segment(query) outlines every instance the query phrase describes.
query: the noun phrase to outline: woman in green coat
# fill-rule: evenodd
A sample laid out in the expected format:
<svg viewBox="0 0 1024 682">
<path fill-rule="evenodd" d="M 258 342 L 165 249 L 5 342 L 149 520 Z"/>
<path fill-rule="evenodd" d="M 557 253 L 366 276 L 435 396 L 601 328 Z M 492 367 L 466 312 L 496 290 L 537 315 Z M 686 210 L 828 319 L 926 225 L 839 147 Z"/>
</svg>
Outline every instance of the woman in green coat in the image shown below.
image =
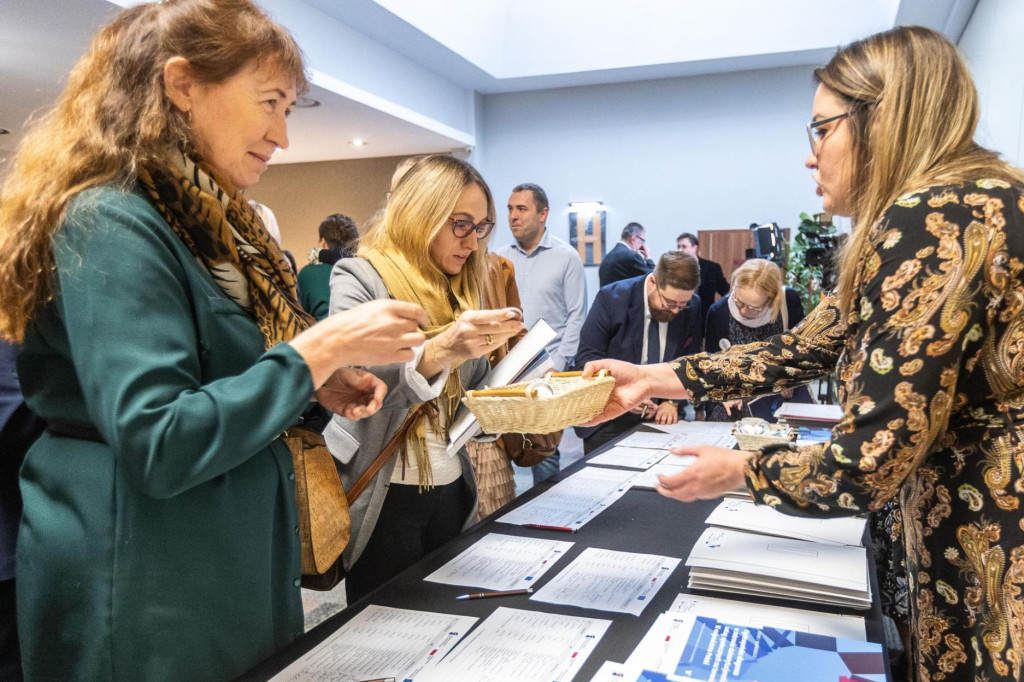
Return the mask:
<svg viewBox="0 0 1024 682">
<path fill-rule="evenodd" d="M 50 426 L 28 454 L 21 474 L 24 509 L 17 554 L 19 627 L 26 680 L 220 680 L 235 677 L 301 633 L 300 556 L 291 455 L 277 436 L 299 418 L 314 397 L 346 418 L 365 418 L 378 410 L 386 388 L 373 376 L 347 366 L 409 361 L 422 341 L 423 310 L 406 302 L 375 302 L 314 325 L 297 302 L 294 276 L 241 192 L 259 179 L 274 151 L 288 145 L 285 118 L 306 84 L 301 56 L 292 37 L 247 0 L 178 0 L 127 9 L 98 34 L 53 110 L 23 141 L 0 197 L 0 334 L 25 343 L 18 369 L 28 403 Z"/>
</svg>

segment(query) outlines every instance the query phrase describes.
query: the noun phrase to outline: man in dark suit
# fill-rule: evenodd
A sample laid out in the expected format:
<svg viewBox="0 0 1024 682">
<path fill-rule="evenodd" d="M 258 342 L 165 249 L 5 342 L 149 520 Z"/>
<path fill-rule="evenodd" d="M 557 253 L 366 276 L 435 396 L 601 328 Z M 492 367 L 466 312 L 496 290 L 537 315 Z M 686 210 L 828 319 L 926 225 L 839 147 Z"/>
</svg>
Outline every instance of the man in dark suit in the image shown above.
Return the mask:
<svg viewBox="0 0 1024 682">
<path fill-rule="evenodd" d="M 654 264 L 650 259 L 645 243 L 645 228 L 637 222 L 631 222 L 623 229 L 620 242 L 609 252 L 603 257 L 599 270 L 599 284 L 603 287 L 614 282 L 650 273 L 654 268 Z"/>
<path fill-rule="evenodd" d="M 699 267 L 695 258 L 679 251 L 662 255 L 653 273 L 615 282 L 600 289 L 583 326 L 576 363 L 581 368 L 588 361 L 609 358 L 640 364 L 655 364 L 700 351 L 702 343 L 701 301 L 694 291 L 699 285 Z M 588 453 L 646 419 L 663 424 L 675 423 L 679 418 L 679 408 L 675 401 L 665 400 L 657 404 L 652 403 L 642 404 L 632 411 L 597 427 L 576 428 L 577 435 L 584 439 L 584 452 Z"/>
<path fill-rule="evenodd" d="M 717 263 L 700 257 L 700 252 L 698 239 L 693 233 L 681 233 L 677 239 L 677 247 L 679 251 L 689 254 L 698 260 L 700 271 L 700 285 L 697 291 L 702 303 L 702 312 L 701 316 L 702 324 L 706 323 L 708 312 L 715 299 L 716 295 L 725 296 L 730 290 L 729 282 L 725 277 L 721 266 Z"/>
</svg>

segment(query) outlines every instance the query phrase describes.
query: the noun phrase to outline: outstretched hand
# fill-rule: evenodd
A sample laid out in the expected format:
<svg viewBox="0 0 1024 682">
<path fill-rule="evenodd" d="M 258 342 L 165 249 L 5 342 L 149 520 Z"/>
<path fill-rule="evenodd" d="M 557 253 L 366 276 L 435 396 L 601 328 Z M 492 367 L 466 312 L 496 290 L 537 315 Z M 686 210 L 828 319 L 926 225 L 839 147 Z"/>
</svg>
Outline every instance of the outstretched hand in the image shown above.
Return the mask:
<svg viewBox="0 0 1024 682">
<path fill-rule="evenodd" d="M 615 379 L 615 383 L 608 401 L 602 413 L 582 426 L 592 426 L 619 416 L 625 413 L 650 397 L 649 385 L 640 366 L 616 360 L 605 359 L 589 362 L 585 366 L 582 376 L 586 378 L 593 376 L 603 369 L 607 370 Z"/>
<path fill-rule="evenodd" d="M 387 392 L 386 384 L 374 375 L 356 368 L 342 368 L 335 371 L 316 392 L 317 399 L 323 407 L 349 420 L 359 420 L 373 415 L 378 411 Z"/>
<path fill-rule="evenodd" d="M 691 455 L 696 457 L 695 461 L 679 473 L 659 476 L 659 484 L 656 489 L 659 494 L 685 502 L 701 499 L 714 499 L 743 486 L 745 481 L 744 466 L 748 459 L 753 457 L 758 453 L 747 451 L 740 451 L 714 446 L 687 446 L 670 449 L 673 455 Z"/>
</svg>

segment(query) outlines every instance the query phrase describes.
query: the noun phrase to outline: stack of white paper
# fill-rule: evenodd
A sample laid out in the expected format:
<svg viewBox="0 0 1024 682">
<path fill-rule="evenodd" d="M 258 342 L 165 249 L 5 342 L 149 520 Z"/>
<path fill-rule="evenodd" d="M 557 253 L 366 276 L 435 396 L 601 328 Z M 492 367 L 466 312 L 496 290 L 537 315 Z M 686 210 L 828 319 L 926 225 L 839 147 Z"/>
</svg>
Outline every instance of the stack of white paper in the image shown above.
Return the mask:
<svg viewBox="0 0 1024 682">
<path fill-rule="evenodd" d="M 866 549 L 859 547 L 811 542 L 744 532 L 718 527 L 708 527 L 695 545 L 685 564 L 691 568 L 688 586 L 692 588 L 835 605 L 867 610 L 871 605 Z"/>
<path fill-rule="evenodd" d="M 867 520 L 859 517 L 825 518 L 800 517 L 787 515 L 765 505 L 757 505 L 748 500 L 726 499 L 705 519 L 708 525 L 829 544 L 861 546 Z"/>
<path fill-rule="evenodd" d="M 811 428 L 835 425 L 842 418 L 843 412 L 841 406 L 810 403 L 783 402 L 775 413 L 775 418 L 784 419 L 792 426 L 805 426 Z"/>
</svg>

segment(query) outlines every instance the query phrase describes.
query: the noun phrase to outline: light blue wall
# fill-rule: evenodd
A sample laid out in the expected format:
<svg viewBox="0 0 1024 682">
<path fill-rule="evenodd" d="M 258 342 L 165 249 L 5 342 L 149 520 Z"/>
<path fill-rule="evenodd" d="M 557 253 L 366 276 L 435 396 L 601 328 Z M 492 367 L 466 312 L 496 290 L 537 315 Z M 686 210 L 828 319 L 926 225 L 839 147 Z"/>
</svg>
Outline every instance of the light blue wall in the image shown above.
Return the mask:
<svg viewBox="0 0 1024 682">
<path fill-rule="evenodd" d="M 981 104 L 981 119 L 977 136 L 978 142 L 1003 154 L 1006 159 L 1018 166 L 1024 165 L 1024 59 L 1024 3 L 1019 0 L 980 0 L 959 43 L 959 47 L 969 65 L 977 87 Z"/>
<path fill-rule="evenodd" d="M 552 206 L 548 224 L 556 236 L 568 241 L 568 201 L 601 200 L 607 205 L 608 236 L 612 246 L 625 223 L 636 220 L 647 228 L 647 243 L 654 257 L 674 247 L 678 233 L 703 229 L 747 228 L 750 223 L 775 221 L 784 226 L 796 226 L 800 212 L 820 212 L 820 200 L 815 194 L 809 171 L 802 165 L 809 150 L 804 126 L 809 118 L 814 89 L 811 66 L 631 83 L 484 96 L 478 139 L 483 153 L 475 156 L 501 207 L 513 186 L 524 181 L 536 182 L 546 189 Z M 492 244 L 498 247 L 512 240 L 506 220 L 500 219 Z M 589 299 L 597 292 L 597 268 L 587 268 Z"/>
</svg>

